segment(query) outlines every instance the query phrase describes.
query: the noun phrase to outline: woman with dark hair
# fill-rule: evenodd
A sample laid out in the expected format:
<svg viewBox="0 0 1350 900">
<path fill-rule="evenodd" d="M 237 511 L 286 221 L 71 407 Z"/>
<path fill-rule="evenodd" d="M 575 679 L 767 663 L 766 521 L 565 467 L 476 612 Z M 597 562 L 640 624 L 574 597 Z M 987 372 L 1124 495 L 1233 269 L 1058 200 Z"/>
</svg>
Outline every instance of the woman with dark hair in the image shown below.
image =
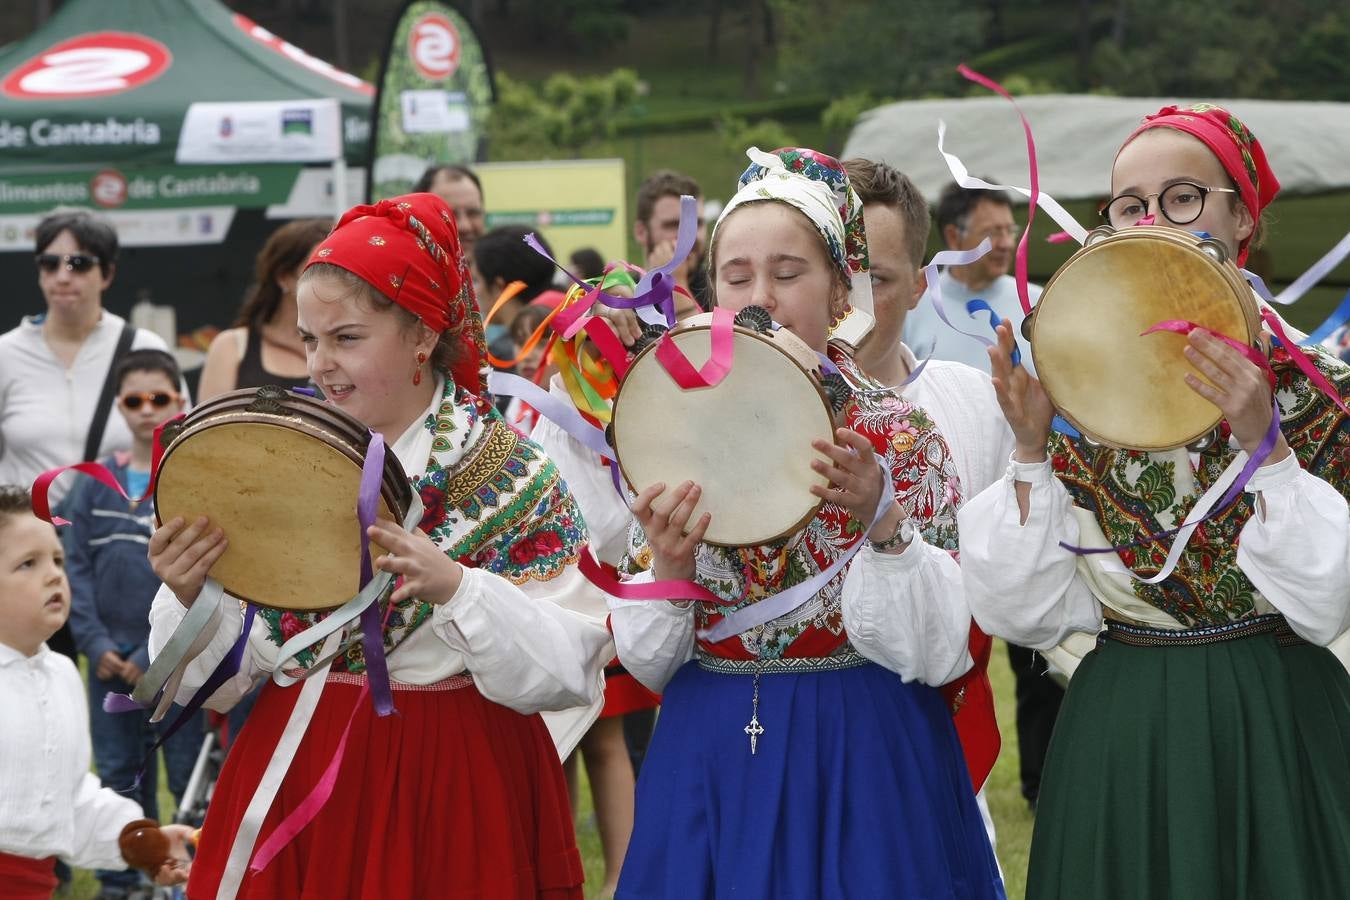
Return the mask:
<svg viewBox="0 0 1350 900">
<path fill-rule="evenodd" d="M 255 279 L 232 327 L 218 334 L 211 343 L 201 375 L 199 393 L 202 400 L 239 388 L 274 384 L 286 387 L 304 386 L 309 383 L 303 343 L 296 328 L 296 286 L 300 273 L 313 250 L 331 230 L 332 221 L 324 219 L 301 219 L 286 223 L 272 233 L 255 260 Z"/>
<path fill-rule="evenodd" d="M 168 349 L 164 341 L 151 331 L 136 328 L 103 307 L 103 295 L 113 281 L 119 249 L 117 233 L 107 220 L 82 210 L 57 211 L 42 219 L 36 229 L 36 262 L 38 282 L 47 306 L 43 313 L 24 318 L 17 327 L 0 336 L 0 483 L 28 485 L 42 472 L 64 465 L 101 458 L 131 448 L 132 434 L 122 417 L 112 414 L 115 390 L 110 378 L 117 360 L 131 349 Z M 48 643 L 54 649 L 74 659 L 76 650 L 67 624 Z M 54 486 L 51 497 L 54 502 L 63 497 L 70 484 L 68 479 Z"/>
</svg>

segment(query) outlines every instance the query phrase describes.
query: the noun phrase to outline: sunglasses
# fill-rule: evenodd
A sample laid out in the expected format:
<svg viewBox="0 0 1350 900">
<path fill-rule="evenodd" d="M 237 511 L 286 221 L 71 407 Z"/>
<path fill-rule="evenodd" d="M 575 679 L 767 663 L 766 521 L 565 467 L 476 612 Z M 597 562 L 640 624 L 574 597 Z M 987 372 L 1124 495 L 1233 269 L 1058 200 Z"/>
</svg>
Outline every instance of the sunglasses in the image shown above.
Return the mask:
<svg viewBox="0 0 1350 900">
<path fill-rule="evenodd" d="M 179 401 L 180 397 L 177 393 L 159 391 L 157 392 L 129 392 L 120 396 L 119 401 L 123 407 L 131 411 L 139 410 L 143 404 L 147 403 L 157 409 L 163 409 Z"/>
<path fill-rule="evenodd" d="M 45 273 L 54 273 L 62 264 L 70 271 L 76 273 L 85 273 L 99 264 L 98 257 L 86 254 L 72 254 L 62 255 L 46 253 L 37 255 L 35 259 L 37 267 Z"/>
</svg>

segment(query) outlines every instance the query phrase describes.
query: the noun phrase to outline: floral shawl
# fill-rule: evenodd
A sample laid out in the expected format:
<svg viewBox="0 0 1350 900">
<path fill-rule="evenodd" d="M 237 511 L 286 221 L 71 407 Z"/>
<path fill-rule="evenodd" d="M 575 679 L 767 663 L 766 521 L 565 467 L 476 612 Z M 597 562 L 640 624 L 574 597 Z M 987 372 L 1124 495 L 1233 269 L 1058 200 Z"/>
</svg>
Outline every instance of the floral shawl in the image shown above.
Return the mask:
<svg viewBox="0 0 1350 900">
<path fill-rule="evenodd" d="M 566 567 L 576 563 L 587 538 L 582 519 L 554 464 L 533 443 L 510 427 L 489 403 L 472 396 L 447 379 L 439 410 L 425 420 L 424 427 L 434 435 L 431 454 L 425 473 L 412 481 L 426 509 L 419 527 L 450 556 L 467 567 L 483 568 L 519 585 L 531 580 L 548 581 L 562 574 Z M 386 654 L 392 651 L 431 616 L 432 605 L 411 599 L 385 606 L 383 637 Z M 259 609 L 258 617 L 265 623 L 269 639 L 278 646 L 328 614 Z M 336 671 L 363 672 L 365 667 L 362 647 L 358 642 L 333 664 Z M 298 654 L 298 663 L 307 667 L 313 660 L 318 645 Z"/>
<path fill-rule="evenodd" d="M 1187 452 L 1157 453 L 1112 450 L 1055 433 L 1050 446 L 1052 468 L 1079 507 L 1093 513 L 1107 540 L 1116 547 L 1181 524 L 1195 503 L 1235 457 L 1224 422 L 1223 438 L 1203 452 L 1193 474 Z M 1133 581 L 1134 595 L 1191 629 L 1255 616 L 1259 593 L 1237 565 L 1237 544 L 1240 531 L 1252 513 L 1252 496 L 1244 492 L 1215 518 L 1196 529 L 1171 576 L 1155 586 Z M 1350 496 L 1350 421 L 1296 369 L 1285 349 L 1277 347 L 1272 358 L 1283 432 L 1301 467 Z M 1148 577 L 1158 573 L 1173 541 L 1171 537 L 1119 551 L 1120 560 L 1138 575 Z M 1343 395 L 1350 391 L 1350 369 L 1319 350 L 1308 355 Z"/>
</svg>

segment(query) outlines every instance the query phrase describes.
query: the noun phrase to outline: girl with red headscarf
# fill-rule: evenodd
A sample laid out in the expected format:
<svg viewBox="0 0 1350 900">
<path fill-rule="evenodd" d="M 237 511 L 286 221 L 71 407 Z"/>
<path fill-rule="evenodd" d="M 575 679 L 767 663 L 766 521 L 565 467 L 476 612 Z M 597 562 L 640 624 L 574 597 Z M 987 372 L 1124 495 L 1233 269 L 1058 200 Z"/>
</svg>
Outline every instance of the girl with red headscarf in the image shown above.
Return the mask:
<svg viewBox="0 0 1350 900">
<path fill-rule="evenodd" d="M 1195 391 L 1220 408 L 1226 438 L 1197 453 L 1121 451 L 1051 432 L 1052 405 L 1036 378 L 1010 361 L 1014 338 L 1005 320 L 992 356 L 995 390 L 1017 441 L 1007 476 L 967 504 L 959 514 L 963 576 L 972 613 L 984 630 L 1045 651 L 1076 635 L 1096 642 L 1073 673 L 1046 760 L 1028 871 L 1027 897 L 1321 898 L 1350 896 L 1350 678 L 1326 646 L 1350 626 L 1350 426 L 1344 413 L 1294 364 L 1301 353 L 1343 397 L 1350 392 L 1350 369 L 1327 354 L 1282 342 L 1269 349 L 1273 379 L 1236 349 L 1197 330 L 1184 351 L 1195 371 L 1174 389 Z M 1227 110 L 1205 104 L 1151 115 L 1124 143 L 1114 162 L 1106 214 L 1114 228 L 1156 224 L 1209 233 L 1241 264 L 1279 185 L 1254 134 Z M 1173 539 L 1155 539 L 1103 556 L 1076 556 L 1066 546 L 1122 547 L 1181 523 L 1240 450 L 1253 455 L 1269 431 L 1276 402 L 1281 424 L 1274 448 L 1237 498 L 1191 536 L 1173 573 L 1155 585 L 1139 579 L 1159 573 Z"/>
<path fill-rule="evenodd" d="M 586 538 L 583 522 L 556 469 L 539 448 L 508 426 L 485 397 L 483 333 L 450 210 L 432 194 L 415 194 L 352 209 L 314 252 L 297 286 L 298 323 L 313 380 L 330 402 L 388 438 L 426 508 L 420 527 L 410 533 L 383 522 L 371 527 L 370 538 L 391 552 L 374 563 L 403 577 L 387 604 L 382 632 L 397 714 L 381 717 L 363 700 L 367 669 L 359 641 L 332 663 L 316 705 L 307 706 L 300 687 L 267 683 L 216 784 L 189 887 L 192 897 L 325 898 L 409 897 L 580 898 L 583 879 L 560 762 L 600 709 L 603 665 L 612 655 L 602 600 L 575 569 Z M 150 540 L 150 560 L 165 584 L 152 609 L 152 646 L 157 652 L 199 593 L 230 537 L 207 522 L 166 522 Z M 278 665 L 279 646 L 323 616 L 262 609 L 253 625 L 241 670 L 208 701 L 225 710 Z M 241 604 L 225 594 L 216 641 L 189 667 L 179 701 L 200 687 L 242 628 Z M 332 783 L 332 794 L 298 831 L 287 815 L 312 803 L 311 791 L 324 780 Z M 293 759 L 281 777 L 267 773 L 274 752 L 298 739 Z M 538 712 L 573 708 L 582 712 L 559 722 L 556 746 Z M 313 647 L 296 657 L 302 666 L 317 665 Z"/>
</svg>

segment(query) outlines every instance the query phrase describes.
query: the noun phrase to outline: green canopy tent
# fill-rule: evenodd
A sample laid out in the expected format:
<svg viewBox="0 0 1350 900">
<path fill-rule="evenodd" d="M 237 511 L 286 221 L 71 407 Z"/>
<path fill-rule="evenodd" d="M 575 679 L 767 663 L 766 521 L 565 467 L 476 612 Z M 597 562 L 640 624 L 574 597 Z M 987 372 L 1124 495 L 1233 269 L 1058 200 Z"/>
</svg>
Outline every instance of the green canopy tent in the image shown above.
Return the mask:
<svg viewBox="0 0 1350 900">
<path fill-rule="evenodd" d="M 269 229 L 264 218 L 332 214 L 357 196 L 363 173 L 346 169 L 366 159 L 373 87 L 302 51 L 213 0 L 69 0 L 38 31 L 0 50 L 0 272 L 12 286 L 32 284 L 33 225 L 55 206 L 81 206 L 105 212 L 115 223 L 126 250 L 108 305 L 120 313 L 143 293 L 177 308 L 181 330 L 229 319 L 250 275 L 252 257 Z M 34 289 L 12 288 L 0 303 L 0 323 L 11 323 L 43 302 Z"/>
</svg>

